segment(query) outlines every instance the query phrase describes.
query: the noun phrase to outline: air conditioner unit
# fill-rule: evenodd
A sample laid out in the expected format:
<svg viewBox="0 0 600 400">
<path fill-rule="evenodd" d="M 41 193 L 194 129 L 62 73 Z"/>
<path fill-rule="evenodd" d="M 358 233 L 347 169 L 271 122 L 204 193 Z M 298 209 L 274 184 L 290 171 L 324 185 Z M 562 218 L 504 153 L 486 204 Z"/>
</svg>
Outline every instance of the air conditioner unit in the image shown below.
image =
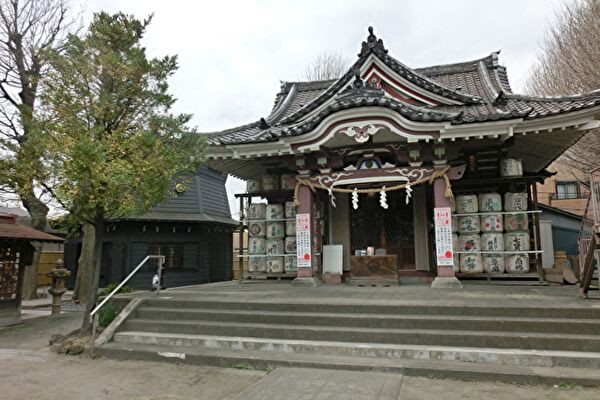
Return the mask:
<svg viewBox="0 0 600 400">
<path fill-rule="evenodd" d="M 323 245 L 323 273 L 332 274 L 343 275 L 343 245 Z"/>
</svg>

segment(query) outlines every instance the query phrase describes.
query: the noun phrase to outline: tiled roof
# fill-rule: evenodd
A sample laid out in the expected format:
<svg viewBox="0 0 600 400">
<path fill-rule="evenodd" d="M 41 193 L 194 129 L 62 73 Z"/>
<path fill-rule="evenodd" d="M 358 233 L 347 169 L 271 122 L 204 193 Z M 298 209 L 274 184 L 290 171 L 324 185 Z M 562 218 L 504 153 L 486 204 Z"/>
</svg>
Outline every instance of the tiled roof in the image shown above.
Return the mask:
<svg viewBox="0 0 600 400">
<path fill-rule="evenodd" d="M 10 214 L 0 214 L 0 239 L 36 241 L 47 242 L 63 242 L 65 239 L 16 223 L 16 215 Z"/>
<path fill-rule="evenodd" d="M 434 121 L 449 121 L 455 125 L 515 118 L 532 119 L 554 115 L 600 105 L 600 91 L 583 95 L 556 97 L 535 97 L 513 94 L 505 68 L 498 63 L 498 51 L 483 58 L 466 62 L 411 69 L 387 54 L 381 40 L 377 39 L 370 27 L 368 40 L 363 43 L 358 59 L 345 75 L 337 80 L 306 82 L 283 82 L 280 91 L 276 96 L 271 114 L 264 120 L 222 131 L 208 134 L 208 142 L 213 145 L 255 143 L 274 141 L 283 136 L 297 135 L 312 130 L 326 116 L 340 110 L 356 107 L 377 105 L 395 110 L 408 119 L 421 122 Z M 353 81 L 354 75 L 372 53 L 391 69 L 410 82 L 432 93 L 463 104 L 457 105 L 417 106 L 397 101 L 390 97 L 374 96 L 370 93 L 343 98 L 337 94 Z M 333 102 L 317 114 L 306 119 L 307 115 L 332 98 Z"/>
</svg>

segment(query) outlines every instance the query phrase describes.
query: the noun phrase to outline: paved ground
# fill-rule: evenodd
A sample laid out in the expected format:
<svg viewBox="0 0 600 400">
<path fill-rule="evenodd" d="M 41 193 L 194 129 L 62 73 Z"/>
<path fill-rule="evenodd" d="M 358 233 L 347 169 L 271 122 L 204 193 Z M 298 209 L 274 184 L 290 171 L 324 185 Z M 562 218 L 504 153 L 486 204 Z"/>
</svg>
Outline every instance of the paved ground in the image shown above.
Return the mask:
<svg viewBox="0 0 600 400">
<path fill-rule="evenodd" d="M 15 400 L 70 400 L 89 399 L 184 400 L 256 399 L 267 400 L 284 399 L 288 400 L 309 399 L 347 400 L 428 399 L 434 400 L 473 399 L 499 400 L 508 398 L 523 399 L 568 399 L 595 400 L 600 398 L 600 389 L 575 387 L 549 386 L 533 386 L 470 382 L 410 377 L 398 375 L 336 371 L 293 369 L 278 369 L 272 372 L 192 366 L 164 363 L 99 359 L 93 360 L 86 357 L 61 356 L 51 353 L 47 346 L 47 338 L 53 333 L 67 333 L 80 326 L 82 315 L 77 312 L 70 312 L 55 318 L 43 317 L 27 320 L 19 326 L 0 329 L 0 398 Z M 363 294 L 386 301 L 384 297 L 399 292 L 389 291 L 383 293 L 377 288 L 366 288 Z M 282 291 L 283 286 L 266 285 L 266 298 L 274 292 Z M 227 286 L 210 285 L 203 289 L 208 294 L 212 291 L 223 291 Z M 231 297 L 237 289 L 254 285 L 238 285 L 224 291 Z M 468 288 L 461 297 L 464 302 L 470 298 L 471 293 Z M 330 298 L 338 298 L 344 291 L 334 290 Z M 495 287 L 490 292 L 501 294 L 503 289 Z"/>
</svg>

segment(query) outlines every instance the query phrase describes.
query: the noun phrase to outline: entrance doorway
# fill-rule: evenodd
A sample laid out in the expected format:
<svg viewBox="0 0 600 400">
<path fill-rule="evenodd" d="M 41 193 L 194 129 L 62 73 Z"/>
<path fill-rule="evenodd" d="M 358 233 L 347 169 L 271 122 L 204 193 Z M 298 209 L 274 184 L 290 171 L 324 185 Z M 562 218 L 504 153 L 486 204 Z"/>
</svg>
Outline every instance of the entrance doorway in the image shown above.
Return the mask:
<svg viewBox="0 0 600 400">
<path fill-rule="evenodd" d="M 390 267 L 395 267 L 395 273 L 399 270 L 415 270 L 414 219 L 412 200 L 406 204 L 406 195 L 404 191 L 387 192 L 387 209 L 382 208 L 380 204 L 380 198 L 378 194 L 369 195 L 359 194 L 359 206 L 357 210 L 350 208 L 350 235 L 352 256 L 358 256 L 361 251 L 365 251 L 370 247 L 375 248 L 378 255 L 388 255 L 386 263 L 396 263 L 385 268 L 390 272 Z M 372 261 L 366 260 L 369 265 L 374 265 Z M 355 277 L 357 271 L 353 271 Z"/>
</svg>

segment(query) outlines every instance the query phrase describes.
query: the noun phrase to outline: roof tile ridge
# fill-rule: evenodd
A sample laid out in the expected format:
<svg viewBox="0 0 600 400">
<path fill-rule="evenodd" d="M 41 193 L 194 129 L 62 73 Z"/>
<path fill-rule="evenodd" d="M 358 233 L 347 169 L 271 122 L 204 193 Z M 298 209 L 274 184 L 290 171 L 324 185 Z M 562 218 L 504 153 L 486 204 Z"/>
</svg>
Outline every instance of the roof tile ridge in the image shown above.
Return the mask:
<svg viewBox="0 0 600 400">
<path fill-rule="evenodd" d="M 509 99 L 529 101 L 535 101 L 554 102 L 576 100 L 583 100 L 600 99 L 600 88 L 592 91 L 576 94 L 569 95 L 549 96 L 529 95 L 525 94 L 509 93 L 504 93 Z"/>
</svg>

